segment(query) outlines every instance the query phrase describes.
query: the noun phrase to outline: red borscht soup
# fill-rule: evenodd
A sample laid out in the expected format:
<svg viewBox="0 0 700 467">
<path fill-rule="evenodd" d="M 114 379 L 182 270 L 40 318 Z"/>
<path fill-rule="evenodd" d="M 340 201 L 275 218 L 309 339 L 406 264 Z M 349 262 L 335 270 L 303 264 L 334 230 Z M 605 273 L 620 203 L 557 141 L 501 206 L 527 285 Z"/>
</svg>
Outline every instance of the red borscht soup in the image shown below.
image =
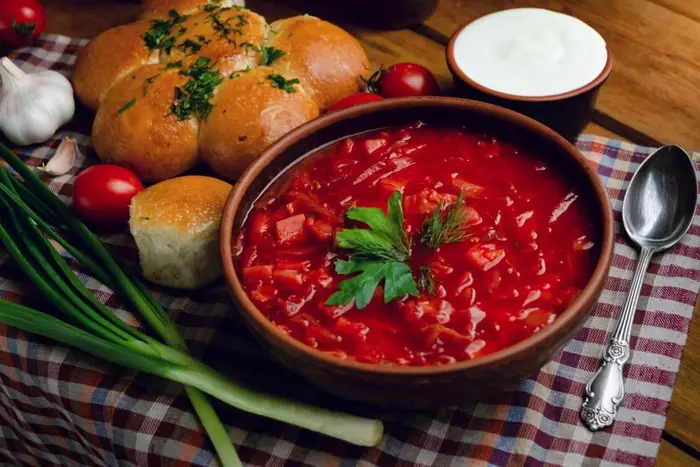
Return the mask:
<svg viewBox="0 0 700 467">
<path fill-rule="evenodd" d="M 585 195 L 564 178 L 562 171 L 518 146 L 464 128 L 418 125 L 362 133 L 321 148 L 276 180 L 250 211 L 239 237 L 236 252 L 236 270 L 250 299 L 273 324 L 296 340 L 339 358 L 369 363 L 419 366 L 448 364 L 486 355 L 517 343 L 552 323 L 577 296 L 590 277 L 599 255 L 599 239 Z"/>
</svg>

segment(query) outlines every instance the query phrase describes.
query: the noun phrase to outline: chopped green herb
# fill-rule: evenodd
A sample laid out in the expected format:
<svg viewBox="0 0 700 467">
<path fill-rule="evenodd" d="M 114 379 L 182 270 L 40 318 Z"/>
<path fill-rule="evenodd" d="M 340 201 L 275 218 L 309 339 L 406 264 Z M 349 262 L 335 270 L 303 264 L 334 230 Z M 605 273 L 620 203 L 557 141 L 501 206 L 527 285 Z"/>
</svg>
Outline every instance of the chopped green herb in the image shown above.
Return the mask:
<svg viewBox="0 0 700 467">
<path fill-rule="evenodd" d="M 252 43 L 248 41 L 245 42 L 240 45 L 246 50 L 246 53 L 249 53 L 251 50 L 255 52 L 260 52 L 260 49 Z"/>
<path fill-rule="evenodd" d="M 198 35 L 197 38 L 198 41 L 204 44 L 210 44 L 208 43 L 212 42 L 203 35 Z"/>
<path fill-rule="evenodd" d="M 189 51 L 190 54 L 194 54 L 200 51 L 201 50 L 201 46 L 200 44 L 189 39 L 186 39 L 184 42 L 176 47 L 186 53 Z"/>
<path fill-rule="evenodd" d="M 218 5 L 212 4 L 211 3 L 204 6 L 203 9 L 206 12 L 212 12 L 220 7 L 216 6 Z"/>
<path fill-rule="evenodd" d="M 422 291 L 430 295 L 436 295 L 437 292 L 432 271 L 431 267 L 428 265 L 422 265 L 419 270 L 418 288 Z"/>
<path fill-rule="evenodd" d="M 145 220 L 150 220 L 150 219 L 149 217 L 141 216 L 140 215 L 140 219 Z"/>
<path fill-rule="evenodd" d="M 244 15 L 237 15 L 238 23 L 235 25 L 231 24 L 234 18 L 233 17 L 229 18 L 224 21 L 220 18 L 221 13 L 228 9 L 220 8 L 218 10 L 210 12 L 207 19 L 212 23 L 212 27 L 218 36 L 230 43 L 236 44 L 234 36 L 243 34 L 242 27 L 249 22 Z"/>
<path fill-rule="evenodd" d="M 184 120 L 193 115 L 201 120 L 205 120 L 211 112 L 213 106 L 210 102 L 214 89 L 224 80 L 218 71 L 212 70 L 213 65 L 208 57 L 199 57 L 195 63 L 186 70 L 181 70 L 180 74 L 192 78 L 181 87 L 176 87 L 175 90 L 174 102 L 171 106 L 171 112 L 180 120 Z"/>
<path fill-rule="evenodd" d="M 27 22 L 17 23 L 13 18 L 11 27 L 15 34 L 20 37 L 26 39 L 30 37 L 34 32 L 37 26 L 37 23 L 25 23 Z"/>
<path fill-rule="evenodd" d="M 464 192 L 461 192 L 454 204 L 450 205 L 442 205 L 426 218 L 423 225 L 420 236 L 420 242 L 425 245 L 431 248 L 437 248 L 443 244 L 461 242 L 470 236 L 467 225 L 467 219 L 468 212 L 464 205 Z"/>
<path fill-rule="evenodd" d="M 261 49 L 263 57 L 262 61 L 263 65 L 269 65 L 280 58 L 285 55 L 285 52 L 279 49 L 273 48 L 275 47 L 270 47 L 262 46 Z"/>
<path fill-rule="evenodd" d="M 143 96 L 147 96 L 149 87 L 160 75 L 160 73 L 157 74 L 146 79 L 144 83 L 143 90 Z"/>
<path fill-rule="evenodd" d="M 176 10 L 172 9 L 169 12 L 169 19 L 160 19 L 151 21 L 151 28 L 142 36 L 147 47 L 152 50 L 162 50 L 169 54 L 175 43 L 175 38 L 172 32 L 173 26 L 178 25 L 184 21 L 187 17 L 186 15 L 180 15 Z M 187 29 L 181 26 L 180 27 L 179 35 L 182 35 Z"/>
<path fill-rule="evenodd" d="M 132 98 L 131 100 L 118 109 L 117 113 L 120 114 L 121 114 L 127 110 L 135 104 L 136 100 L 136 98 Z"/>
<path fill-rule="evenodd" d="M 177 61 L 168 63 L 165 68 L 166 70 L 168 69 L 181 68 L 183 64 L 181 60 L 179 60 Z"/>
<path fill-rule="evenodd" d="M 418 296 L 418 289 L 409 267 L 405 262 L 410 252 L 410 243 L 403 229 L 402 195 L 397 190 L 389 199 L 387 207 L 388 216 L 379 208 L 351 208 L 346 215 L 349 219 L 367 224 L 371 229 L 343 229 L 337 235 L 338 247 L 354 250 L 348 261 L 338 260 L 335 265 L 336 272 L 345 275 L 362 273 L 339 283 L 339 290 L 328 299 L 326 305 L 338 305 L 348 303 L 354 299 L 356 308 L 361 309 L 367 306 L 380 282 L 384 281 L 384 299 L 385 303 L 406 294 Z"/>
<path fill-rule="evenodd" d="M 295 93 L 296 89 L 292 85 L 301 83 L 298 79 L 286 80 L 282 75 L 276 74 L 271 74 L 266 77 L 272 82 L 272 87 L 280 89 L 289 93 Z"/>
<path fill-rule="evenodd" d="M 229 79 L 231 79 L 238 78 L 241 74 L 242 73 L 246 73 L 250 71 L 252 66 L 248 65 L 247 66 L 245 69 L 241 70 L 237 70 L 233 72 L 229 75 Z"/>
</svg>

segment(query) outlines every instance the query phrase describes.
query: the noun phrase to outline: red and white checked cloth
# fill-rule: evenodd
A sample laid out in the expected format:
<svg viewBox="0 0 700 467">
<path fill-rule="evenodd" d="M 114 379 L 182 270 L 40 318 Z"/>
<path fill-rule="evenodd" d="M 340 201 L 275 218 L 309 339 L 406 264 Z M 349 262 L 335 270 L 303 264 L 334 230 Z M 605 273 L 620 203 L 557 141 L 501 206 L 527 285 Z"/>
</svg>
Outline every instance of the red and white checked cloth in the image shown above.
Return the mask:
<svg viewBox="0 0 700 467">
<path fill-rule="evenodd" d="M 611 274 L 599 304 L 585 326 L 557 358 L 513 392 L 500 394 L 479 402 L 465 402 L 461 407 L 423 413 L 378 413 L 333 401 L 269 360 L 240 324 L 221 284 L 186 297 L 154 291 L 176 321 L 194 353 L 227 374 L 268 390 L 383 418 L 387 434 L 378 448 L 361 448 L 221 406 L 219 411 L 244 462 L 249 465 L 373 466 L 554 465 L 652 465 L 656 456 L 700 281 L 700 217 L 696 216 L 689 233 L 680 244 L 652 261 L 633 326 L 633 353 L 627 369 L 626 397 L 613 427 L 594 434 L 583 427 L 578 416 L 584 386 L 597 366 L 602 348 L 628 290 L 636 255 L 616 225 L 617 238 Z M 211 465 L 217 461 L 186 399 L 175 385 L 91 358 L 85 354 L 5 326 L 0 326 L 0 462 L 4 465 Z M 651 149 L 594 136 L 583 136 L 577 145 L 596 167 L 610 194 L 618 221 L 626 183 Z M 20 50 L 13 59 L 25 69 L 45 67 L 69 73 L 83 41 L 47 34 L 34 47 Z M 44 146 L 19 151 L 28 164 L 36 166 L 49 157 L 63 136 L 75 136 L 86 156 L 70 174 L 50 180 L 49 187 L 64 197 L 69 196 L 74 174 L 96 159 L 91 153 L 88 118 L 60 132 Z M 43 305 L 4 252 L 0 252 L 0 297 L 39 307 Z M 114 253 L 134 263 L 135 249 L 127 232 L 104 236 Z M 85 275 L 80 277 L 104 302 L 125 316 L 110 291 Z"/>
</svg>

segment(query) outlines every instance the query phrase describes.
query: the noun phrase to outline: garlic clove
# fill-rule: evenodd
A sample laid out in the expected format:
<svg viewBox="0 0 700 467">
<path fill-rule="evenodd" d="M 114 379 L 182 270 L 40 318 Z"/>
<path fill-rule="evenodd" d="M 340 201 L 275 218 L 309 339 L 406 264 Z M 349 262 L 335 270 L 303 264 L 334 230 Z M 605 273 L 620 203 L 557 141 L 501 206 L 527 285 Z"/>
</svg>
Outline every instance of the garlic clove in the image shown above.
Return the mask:
<svg viewBox="0 0 700 467">
<path fill-rule="evenodd" d="M 77 157 L 82 155 L 75 138 L 65 137 L 61 142 L 50 160 L 42 169 L 51 176 L 58 176 L 66 174 L 74 167 Z"/>
</svg>

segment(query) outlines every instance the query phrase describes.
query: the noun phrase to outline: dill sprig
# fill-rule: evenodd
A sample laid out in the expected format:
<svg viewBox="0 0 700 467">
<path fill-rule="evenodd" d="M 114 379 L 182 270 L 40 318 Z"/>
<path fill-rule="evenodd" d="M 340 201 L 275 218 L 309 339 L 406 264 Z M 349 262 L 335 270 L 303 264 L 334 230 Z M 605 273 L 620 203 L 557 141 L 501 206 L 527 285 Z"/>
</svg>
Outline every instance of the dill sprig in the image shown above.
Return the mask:
<svg viewBox="0 0 700 467">
<path fill-rule="evenodd" d="M 430 248 L 437 248 L 444 244 L 460 242 L 466 239 L 470 236 L 467 225 L 467 212 L 464 206 L 464 193 L 462 190 L 454 204 L 442 204 L 425 219 L 420 236 L 420 242 L 424 245 Z"/>
<path fill-rule="evenodd" d="M 419 271 L 418 288 L 429 295 L 436 295 L 437 291 L 434 279 L 432 269 L 428 264 L 420 266 Z"/>
</svg>

